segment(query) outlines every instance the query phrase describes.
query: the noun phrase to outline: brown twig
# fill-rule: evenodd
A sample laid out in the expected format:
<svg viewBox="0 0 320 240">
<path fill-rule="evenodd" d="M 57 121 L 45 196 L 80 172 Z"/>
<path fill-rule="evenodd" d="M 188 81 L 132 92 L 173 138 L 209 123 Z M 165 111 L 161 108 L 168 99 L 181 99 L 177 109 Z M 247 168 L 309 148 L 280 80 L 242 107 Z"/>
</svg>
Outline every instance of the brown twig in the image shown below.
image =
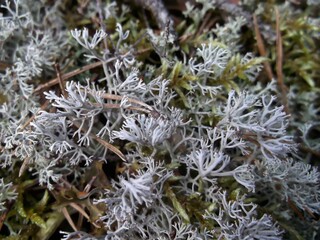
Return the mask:
<svg viewBox="0 0 320 240">
<path fill-rule="evenodd" d="M 4 71 L 8 68 L 12 67 L 13 64 L 12 63 L 8 63 L 3 61 L 0 61 L 0 71 Z"/>
<path fill-rule="evenodd" d="M 57 84 L 61 81 L 65 81 L 75 76 L 87 71 L 103 65 L 114 61 L 120 58 L 120 59 L 126 56 L 131 53 L 130 51 L 122 55 L 113 57 L 105 61 L 100 61 L 93 63 L 87 65 L 83 67 L 81 67 L 70 72 L 60 75 L 60 81 L 58 77 L 51 80 L 46 83 L 39 85 L 35 90 L 34 88 L 33 94 L 39 93 L 40 92 Z M 133 54 L 136 55 L 142 54 L 148 51 L 152 50 L 152 48 L 147 48 L 136 52 L 136 53 Z"/>
<path fill-rule="evenodd" d="M 131 106 L 129 106 L 124 109 L 128 109 L 138 111 L 143 112 L 147 114 L 149 114 L 152 112 L 149 110 L 147 110 L 143 108 Z M 121 105 L 119 104 L 104 104 L 105 107 L 109 109 L 120 109 L 121 107 Z"/>
<path fill-rule="evenodd" d="M 320 158 L 320 152 L 315 150 L 308 147 L 304 144 L 299 144 L 299 149 L 308 153 L 310 153 L 315 156 L 319 158 Z"/>
<path fill-rule="evenodd" d="M 0 231 L 1 231 L 3 224 L 5 222 L 5 218 L 6 219 L 9 212 L 13 206 L 13 202 L 11 201 L 10 201 L 5 211 L 1 214 L 0 219 Z"/>
<path fill-rule="evenodd" d="M 204 19 L 201 24 L 197 31 L 197 32 L 193 35 L 197 37 L 204 33 L 205 29 L 210 29 L 216 22 L 217 18 L 215 18 L 211 15 L 213 14 L 209 12 L 205 15 Z"/>
<path fill-rule="evenodd" d="M 204 18 L 200 26 L 197 31 L 196 30 L 195 36 L 198 36 L 202 34 L 207 24 L 212 18 L 212 15 L 209 11 L 204 17 Z"/>
<path fill-rule="evenodd" d="M 300 220 L 304 221 L 305 219 L 303 215 L 296 205 L 292 202 L 290 198 L 289 197 L 287 201 L 289 206 L 293 211 L 293 212 L 297 214 L 297 215 L 300 219 Z"/>
<path fill-rule="evenodd" d="M 106 148 L 108 149 L 120 157 L 123 161 L 127 161 L 123 153 L 117 148 L 111 144 L 107 142 L 99 137 L 93 134 L 90 134 L 93 138 Z"/>
<path fill-rule="evenodd" d="M 118 156 L 124 161 L 128 161 L 127 160 L 122 152 L 117 148 L 111 144 L 102 139 L 94 134 L 90 133 L 90 136 L 97 141 L 106 148 L 113 152 L 114 153 Z M 73 123 L 73 125 L 79 129 L 80 129 L 80 125 L 73 120 L 71 116 L 70 118 Z M 87 130 L 83 127 L 82 126 L 81 131 L 85 131 Z"/>
<path fill-rule="evenodd" d="M 84 72 L 102 65 L 102 64 L 106 63 L 111 62 L 117 59 L 115 56 L 114 58 L 110 58 L 109 60 L 105 62 L 101 62 L 101 61 L 89 64 L 83 67 L 81 67 L 75 70 L 65 74 L 62 74 L 60 77 L 62 81 L 64 81 L 68 79 Z M 33 92 L 33 93 L 37 93 L 42 91 L 43 90 L 51 87 L 59 83 L 59 78 L 55 78 L 46 83 L 38 86 Z"/>
<path fill-rule="evenodd" d="M 58 63 L 57 63 L 53 66 L 55 66 L 56 74 L 57 74 L 57 78 L 59 82 L 60 89 L 63 96 L 66 97 L 67 95 L 65 88 L 65 83 L 62 78 L 61 75 L 60 67 Z"/>
<path fill-rule="evenodd" d="M 257 21 L 257 19 L 255 15 L 253 15 L 253 20 L 255 33 L 256 35 L 257 45 L 259 53 L 262 57 L 265 57 L 267 54 L 263 41 L 259 28 Z M 263 63 L 268 77 L 271 81 L 273 79 L 273 75 L 270 64 L 270 63 L 266 61 Z"/>
<path fill-rule="evenodd" d="M 37 111 L 37 113 L 33 115 L 33 116 L 29 118 L 21 128 L 22 130 L 26 128 L 35 118 L 38 112 L 41 110 L 45 110 L 49 104 L 50 101 L 48 100 L 43 104 L 41 105 L 40 110 Z"/>
<path fill-rule="evenodd" d="M 305 212 L 307 212 L 313 219 L 317 219 L 316 215 L 312 212 L 312 210 L 307 207 L 304 207 Z"/>
<path fill-rule="evenodd" d="M 154 111 L 154 109 L 150 106 L 147 104 L 135 99 L 131 98 L 127 98 L 128 100 L 128 102 L 136 104 L 142 106 L 151 111 Z M 114 100 L 118 100 L 120 101 L 125 97 L 118 95 L 111 94 L 105 93 L 101 95 L 103 96 L 102 97 L 106 99 Z"/>
</svg>

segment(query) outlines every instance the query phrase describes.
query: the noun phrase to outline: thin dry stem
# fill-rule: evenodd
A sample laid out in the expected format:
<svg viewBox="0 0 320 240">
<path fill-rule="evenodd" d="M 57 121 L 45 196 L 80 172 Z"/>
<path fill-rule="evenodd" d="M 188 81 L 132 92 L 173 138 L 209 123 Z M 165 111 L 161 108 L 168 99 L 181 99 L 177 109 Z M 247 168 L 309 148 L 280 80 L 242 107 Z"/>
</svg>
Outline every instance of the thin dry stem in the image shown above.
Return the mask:
<svg viewBox="0 0 320 240">
<path fill-rule="evenodd" d="M 123 153 L 117 148 L 111 144 L 107 142 L 99 137 L 95 135 L 91 134 L 92 137 L 102 145 L 108 149 L 113 152 L 120 157 L 123 161 L 127 161 Z"/>
<path fill-rule="evenodd" d="M 62 81 L 64 81 L 70 78 L 80 74 L 84 72 L 102 65 L 102 64 L 106 63 L 106 62 L 102 62 L 100 61 L 98 62 L 92 63 L 65 74 L 63 74 L 60 76 Z M 45 89 L 49 88 L 59 83 L 59 78 L 55 78 L 46 83 L 38 86 L 33 92 L 34 94 L 42 91 Z M 111 62 L 117 59 L 115 56 L 114 58 L 110 58 L 107 62 L 110 62 Z"/>
<path fill-rule="evenodd" d="M 68 204 L 76 210 L 90 222 L 91 221 L 89 215 L 85 212 L 83 208 L 78 205 L 78 204 L 71 202 L 72 203 Z"/>
<path fill-rule="evenodd" d="M 287 200 L 289 206 L 293 211 L 293 212 L 297 214 L 297 215 L 300 219 L 300 220 L 304 221 L 305 219 L 303 215 L 298 208 L 291 200 L 292 199 L 288 198 L 288 202 Z"/>
<path fill-rule="evenodd" d="M 144 107 L 151 111 L 154 111 L 154 109 L 150 106 L 147 104 L 135 99 L 131 98 L 127 98 L 128 100 L 128 102 L 136 104 Z M 103 96 L 102 97 L 106 99 L 115 100 L 119 100 L 119 101 L 123 100 L 124 97 L 119 95 L 117 95 L 105 93 L 101 95 Z"/>
<path fill-rule="evenodd" d="M 282 38 L 280 30 L 280 16 L 279 12 L 277 8 L 275 8 L 276 18 L 276 49 L 277 55 L 276 64 L 277 80 L 279 89 L 280 87 L 281 93 L 281 97 L 282 103 L 284 107 L 284 111 L 288 114 L 289 114 L 288 104 L 287 97 L 287 88 L 285 84 L 284 84 L 282 68 L 283 68 L 283 53 Z"/>
<path fill-rule="evenodd" d="M 60 75 L 60 81 L 58 77 L 48 81 L 49 82 L 39 85 L 35 90 L 34 88 L 33 94 L 39 93 L 40 92 L 57 84 L 61 81 L 65 81 L 75 76 L 87 71 L 103 65 L 114 61 L 120 58 L 126 57 L 127 55 L 131 53 L 129 50 L 128 52 L 122 55 L 113 57 L 105 61 L 100 61 L 93 63 L 87 65 L 79 68 L 67 73 Z M 153 49 L 149 48 L 146 48 L 141 50 L 134 53 L 136 55 L 142 54 Z"/>
<path fill-rule="evenodd" d="M 215 18 L 211 15 L 213 14 L 209 12 L 209 13 L 206 14 L 204 19 L 198 30 L 195 34 L 196 38 L 197 37 L 204 33 L 205 31 L 205 29 L 210 29 L 216 22 L 217 18 Z"/>
<path fill-rule="evenodd" d="M 75 225 L 69 213 L 66 208 L 67 207 L 63 207 L 62 210 L 62 212 L 68 222 L 74 231 L 78 231 L 78 230 Z"/>
<path fill-rule="evenodd" d="M 55 68 L 57 76 L 58 82 L 59 80 L 59 85 L 61 92 L 64 97 L 67 97 L 67 94 L 65 88 L 65 83 L 62 78 L 61 76 L 61 72 L 60 69 L 59 64 L 55 64 Z"/>
<path fill-rule="evenodd" d="M 11 209 L 13 205 L 13 202 L 9 202 L 7 207 L 5 211 L 1 214 L 0 219 L 0 231 L 1 231 L 3 224 L 5 221 L 7 217 L 7 216 Z"/>
<path fill-rule="evenodd" d="M 310 154 L 314 155 L 320 159 L 320 152 L 313 149 L 309 147 L 304 144 L 299 144 L 299 149 L 308 153 L 312 153 Z"/>
<path fill-rule="evenodd" d="M 20 178 L 25 171 L 30 162 L 31 157 L 26 157 L 23 162 L 21 166 L 19 171 L 19 175 L 18 175 Z"/>
<path fill-rule="evenodd" d="M 149 110 L 147 110 L 143 108 L 131 106 L 129 106 L 124 109 L 128 109 L 142 112 L 149 114 L 152 112 Z M 119 104 L 104 104 L 104 108 L 105 107 L 109 109 L 120 109 L 121 107 L 121 105 Z"/>
<path fill-rule="evenodd" d="M 263 41 L 259 28 L 257 21 L 257 19 L 255 15 L 253 15 L 254 28 L 256 36 L 258 50 L 260 55 L 263 57 L 266 57 L 267 54 Z M 270 64 L 270 63 L 265 61 L 263 64 L 266 71 L 267 75 L 271 82 L 272 78 L 273 80 L 273 75 L 272 70 Z"/>
<path fill-rule="evenodd" d="M 97 141 L 106 148 L 108 149 L 120 157 L 123 161 L 127 161 L 123 153 L 117 148 L 111 144 L 102 139 L 94 134 L 90 133 L 90 136 Z M 72 121 L 74 126 L 78 128 L 79 130 L 80 126 L 80 125 L 74 121 Z M 81 128 L 82 131 L 86 131 L 86 129 L 85 128 Z M 73 119 L 70 116 L 71 120 Z"/>
<path fill-rule="evenodd" d="M 21 128 L 22 130 L 26 128 L 35 118 L 38 112 L 41 110 L 45 110 L 49 104 L 50 101 L 48 99 L 42 106 L 41 104 L 40 110 L 37 111 L 37 113 L 33 115 L 33 116 L 29 118 Z"/>
</svg>

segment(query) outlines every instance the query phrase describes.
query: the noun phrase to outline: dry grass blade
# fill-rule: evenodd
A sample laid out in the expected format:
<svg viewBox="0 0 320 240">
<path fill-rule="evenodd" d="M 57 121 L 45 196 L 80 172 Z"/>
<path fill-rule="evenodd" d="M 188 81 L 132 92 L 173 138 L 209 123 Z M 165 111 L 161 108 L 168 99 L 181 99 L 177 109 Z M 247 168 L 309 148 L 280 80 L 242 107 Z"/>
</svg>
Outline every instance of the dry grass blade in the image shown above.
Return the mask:
<svg viewBox="0 0 320 240">
<path fill-rule="evenodd" d="M 29 118 L 21 128 L 22 130 L 26 128 L 35 118 L 37 114 L 40 110 L 41 110 L 45 110 L 49 104 L 49 100 L 48 100 L 41 106 L 39 111 L 31 117 Z"/>
<path fill-rule="evenodd" d="M 305 219 L 303 215 L 296 205 L 289 199 L 291 198 L 288 198 L 288 202 L 287 200 L 289 206 L 293 211 L 300 219 L 304 221 Z"/>
<path fill-rule="evenodd" d="M 13 202 L 10 202 L 8 205 L 6 210 L 1 214 L 0 219 L 0 233 L 2 228 L 4 222 L 5 222 L 6 219 L 8 214 L 10 211 L 13 205 Z"/>
<path fill-rule="evenodd" d="M 20 178 L 25 171 L 30 162 L 30 157 L 26 157 L 23 162 L 21 166 L 19 171 L 19 175 L 18 175 Z"/>
<path fill-rule="evenodd" d="M 127 98 L 128 102 L 143 106 L 144 107 L 150 110 L 151 111 L 155 110 L 152 107 L 145 103 L 135 99 L 131 98 Z M 103 98 L 113 100 L 119 100 L 119 101 L 123 100 L 124 97 L 119 95 L 110 94 L 106 93 L 105 92 L 102 96 Z"/>
<path fill-rule="evenodd" d="M 63 73 L 60 77 L 62 81 L 64 81 L 68 79 L 84 72 L 102 65 L 106 62 L 103 62 L 99 61 L 85 66 L 77 69 L 68 73 L 64 74 Z M 43 91 L 43 90 L 51 87 L 59 83 L 59 78 L 55 78 L 44 84 L 40 85 L 35 89 L 33 93 L 37 93 Z M 109 63 L 117 58 L 113 58 L 108 61 Z"/>
<path fill-rule="evenodd" d="M 75 209 L 76 210 L 90 222 L 91 221 L 89 216 L 80 206 L 75 203 L 70 203 L 69 205 Z"/>
<path fill-rule="evenodd" d="M 284 83 L 282 68 L 283 66 L 282 61 L 283 63 L 283 55 L 282 38 L 280 30 L 280 16 L 279 12 L 277 8 L 275 8 L 276 18 L 276 54 L 277 52 L 276 66 L 277 78 L 278 86 L 280 89 L 281 93 L 281 97 L 282 103 L 284 107 L 284 111 L 288 114 L 289 112 L 287 98 L 287 88 Z"/>
<path fill-rule="evenodd" d="M 94 134 L 90 133 L 90 136 L 97 141 L 106 148 L 108 149 L 120 157 L 123 161 L 127 161 L 123 153 L 117 148 L 111 144 L 102 139 Z M 80 128 L 80 125 L 74 121 L 73 120 L 73 125 L 78 128 Z M 85 131 L 87 130 L 83 127 L 82 126 L 81 131 Z"/>
<path fill-rule="evenodd" d="M 149 114 L 151 113 L 151 111 L 143 108 L 131 106 L 129 106 L 124 109 L 128 109 L 142 112 Z M 121 107 L 121 105 L 119 104 L 104 104 L 104 108 L 105 107 L 108 109 L 120 109 Z"/>
<path fill-rule="evenodd" d="M 95 227 L 99 228 L 101 227 L 92 221 L 91 220 L 89 216 L 84 210 L 84 209 L 77 204 L 75 203 L 70 203 L 69 205 L 74 208 L 74 209 L 80 213 L 80 217 L 79 219 L 78 226 L 81 227 L 82 219 L 84 216 L 88 221 L 88 222 L 92 223 Z"/>
<path fill-rule="evenodd" d="M 62 78 L 61 76 L 61 72 L 60 69 L 59 64 L 55 64 L 55 68 L 57 76 L 59 83 L 60 89 L 63 96 L 66 97 L 67 95 L 65 88 L 65 83 Z"/>
<path fill-rule="evenodd" d="M 0 61 L 0 71 L 4 71 L 8 68 L 12 67 L 12 63 L 8 63 L 3 61 Z"/>
<path fill-rule="evenodd" d="M 267 54 L 263 41 L 259 28 L 256 16 L 254 14 L 253 16 L 254 30 L 255 30 L 257 45 L 260 56 L 265 57 Z M 266 71 L 268 77 L 271 81 L 273 79 L 273 75 L 271 67 L 269 62 L 264 62 L 264 67 Z"/>
<path fill-rule="evenodd" d="M 69 213 L 66 208 L 67 207 L 63 207 L 62 210 L 62 212 L 68 222 L 74 231 L 78 231 L 78 230 L 75 225 Z"/>
<path fill-rule="evenodd" d="M 102 145 L 120 157 L 123 161 L 127 161 L 123 153 L 117 148 L 111 144 L 100 138 L 94 135 L 92 137 L 96 140 Z"/>
</svg>

